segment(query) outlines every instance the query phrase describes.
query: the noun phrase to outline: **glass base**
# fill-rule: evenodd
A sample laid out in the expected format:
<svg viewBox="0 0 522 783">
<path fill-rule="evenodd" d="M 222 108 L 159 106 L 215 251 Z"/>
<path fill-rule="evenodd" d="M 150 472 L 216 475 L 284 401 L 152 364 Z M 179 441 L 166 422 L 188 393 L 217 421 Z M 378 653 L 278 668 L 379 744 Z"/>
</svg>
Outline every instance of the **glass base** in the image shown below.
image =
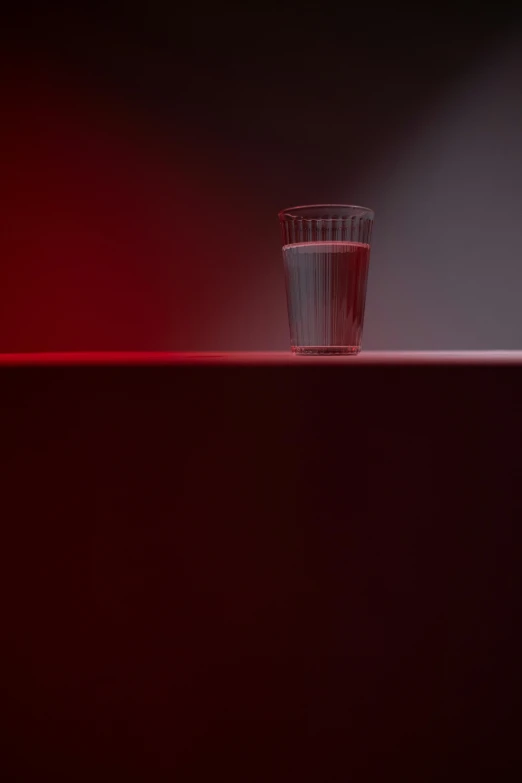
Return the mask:
<svg viewBox="0 0 522 783">
<path fill-rule="evenodd" d="M 357 355 L 360 351 L 360 346 L 292 346 L 292 351 L 295 355 L 318 356 L 352 355 Z"/>
</svg>

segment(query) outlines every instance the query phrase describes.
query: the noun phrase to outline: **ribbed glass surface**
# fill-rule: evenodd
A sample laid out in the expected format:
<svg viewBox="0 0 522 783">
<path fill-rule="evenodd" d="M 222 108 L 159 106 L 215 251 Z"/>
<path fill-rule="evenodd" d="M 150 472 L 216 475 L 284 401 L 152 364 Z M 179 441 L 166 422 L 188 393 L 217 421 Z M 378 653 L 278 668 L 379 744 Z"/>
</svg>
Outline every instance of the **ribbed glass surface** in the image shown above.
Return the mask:
<svg viewBox="0 0 522 783">
<path fill-rule="evenodd" d="M 302 207 L 280 213 L 291 341 L 292 351 L 304 354 L 356 354 L 360 350 L 364 316 L 373 213 L 365 208 L 333 205 L 314 207 Z"/>
<path fill-rule="evenodd" d="M 338 212 L 333 214 L 329 217 L 327 212 L 321 217 L 308 218 L 301 216 L 296 210 L 295 214 L 290 213 L 281 220 L 282 240 L 283 245 L 306 242 L 327 241 L 355 241 L 370 244 L 373 221 L 373 213 L 352 214 L 344 215 Z"/>
<path fill-rule="evenodd" d="M 290 244 L 283 248 L 292 347 L 301 349 L 303 353 L 355 353 L 359 351 L 362 329 L 368 267 L 369 245 L 360 243 L 338 242 L 314 242 L 303 244 Z"/>
</svg>

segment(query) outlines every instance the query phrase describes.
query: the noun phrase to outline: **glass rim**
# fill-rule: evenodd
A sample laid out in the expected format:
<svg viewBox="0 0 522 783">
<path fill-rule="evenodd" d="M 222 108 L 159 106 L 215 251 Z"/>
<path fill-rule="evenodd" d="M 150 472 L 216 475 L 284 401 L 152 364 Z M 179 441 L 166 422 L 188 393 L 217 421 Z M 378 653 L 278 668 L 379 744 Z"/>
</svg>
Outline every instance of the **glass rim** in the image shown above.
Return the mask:
<svg viewBox="0 0 522 783">
<path fill-rule="evenodd" d="M 373 219 L 375 214 L 371 208 L 358 205 L 348 204 L 341 204 L 329 203 L 327 204 L 314 204 L 289 207 L 279 211 L 278 216 L 281 221 L 288 218 L 312 221 L 313 220 L 334 220 L 343 219 L 344 216 L 328 218 L 306 217 L 302 215 L 294 215 L 290 213 L 308 210 L 332 209 L 355 210 L 359 211 Z"/>
</svg>

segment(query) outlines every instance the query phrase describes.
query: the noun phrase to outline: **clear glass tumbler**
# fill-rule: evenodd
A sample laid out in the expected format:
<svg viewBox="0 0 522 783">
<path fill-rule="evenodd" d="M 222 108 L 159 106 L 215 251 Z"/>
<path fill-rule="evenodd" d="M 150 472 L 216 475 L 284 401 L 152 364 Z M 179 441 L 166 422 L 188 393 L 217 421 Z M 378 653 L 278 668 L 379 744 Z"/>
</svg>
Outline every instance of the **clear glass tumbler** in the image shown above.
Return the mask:
<svg viewBox="0 0 522 783">
<path fill-rule="evenodd" d="M 287 297 L 292 351 L 297 354 L 312 355 L 354 355 L 360 352 L 364 315 L 371 235 L 374 215 L 371 209 L 350 205 L 324 204 L 283 209 L 279 214 L 282 235 Z"/>
</svg>

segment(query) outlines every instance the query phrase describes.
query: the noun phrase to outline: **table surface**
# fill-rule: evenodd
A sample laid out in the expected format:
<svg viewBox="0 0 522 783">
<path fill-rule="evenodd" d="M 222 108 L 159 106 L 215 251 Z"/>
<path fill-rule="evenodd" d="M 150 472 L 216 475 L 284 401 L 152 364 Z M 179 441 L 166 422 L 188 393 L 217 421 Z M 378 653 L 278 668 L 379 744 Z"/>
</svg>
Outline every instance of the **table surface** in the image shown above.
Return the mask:
<svg viewBox="0 0 522 783">
<path fill-rule="evenodd" d="M 190 364 L 283 365 L 295 366 L 328 364 L 356 366 L 371 365 L 436 364 L 518 365 L 522 363 L 522 351 L 495 350 L 497 351 L 365 351 L 357 356 L 295 356 L 290 351 L 284 352 L 149 352 L 114 351 L 68 352 L 12 353 L 0 354 L 0 366 L 31 365 L 182 365 Z"/>
<path fill-rule="evenodd" d="M 511 780 L 520 765 L 521 637 L 522 467 L 522 372 L 522 352 L 364 352 L 358 357 L 295 357 L 288 353 L 143 353 L 115 352 L 0 355 L 0 491 L 2 518 L 0 557 L 1 735 L 0 780 L 193 782 L 225 778 L 228 783 L 378 781 L 396 777 L 403 782 L 450 780 L 458 768 L 460 780 Z"/>
</svg>

